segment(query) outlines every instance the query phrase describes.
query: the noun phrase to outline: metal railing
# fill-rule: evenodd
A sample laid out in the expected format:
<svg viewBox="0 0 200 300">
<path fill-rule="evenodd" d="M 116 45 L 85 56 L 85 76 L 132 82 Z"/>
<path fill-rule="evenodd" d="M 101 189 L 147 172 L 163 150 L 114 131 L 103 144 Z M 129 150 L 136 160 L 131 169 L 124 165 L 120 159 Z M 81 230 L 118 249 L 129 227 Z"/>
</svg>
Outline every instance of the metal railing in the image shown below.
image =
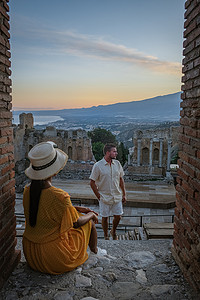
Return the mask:
<svg viewBox="0 0 200 300">
<path fill-rule="evenodd" d="M 168 223 L 173 223 L 174 221 L 174 214 L 154 214 L 150 215 L 123 215 L 122 218 L 123 219 L 119 224 L 117 228 L 117 231 L 122 231 L 126 233 L 129 229 L 135 228 L 142 227 L 145 222 L 145 218 L 147 219 L 151 218 L 164 217 L 170 217 L 168 218 L 172 220 Z M 25 222 L 24 215 L 23 213 L 15 213 L 17 220 L 17 221 L 22 223 Z M 71 199 L 73 205 L 74 204 L 80 206 L 82 206 L 82 202 L 81 199 L 76 198 L 72 198 L 74 199 Z M 112 227 L 112 222 L 113 218 L 114 217 L 110 216 L 108 222 L 108 229 L 110 230 Z M 100 223 L 96 225 L 97 230 L 102 232 L 102 230 L 101 223 Z M 122 223 L 124 219 L 126 219 L 127 218 L 131 219 L 131 222 L 127 224 L 128 223 Z M 134 224 L 133 220 L 134 218 L 139 221 Z M 23 199 L 19 197 L 15 199 L 17 200 L 21 200 Z M 157 222 L 155 223 L 159 223 L 161 222 Z"/>
</svg>

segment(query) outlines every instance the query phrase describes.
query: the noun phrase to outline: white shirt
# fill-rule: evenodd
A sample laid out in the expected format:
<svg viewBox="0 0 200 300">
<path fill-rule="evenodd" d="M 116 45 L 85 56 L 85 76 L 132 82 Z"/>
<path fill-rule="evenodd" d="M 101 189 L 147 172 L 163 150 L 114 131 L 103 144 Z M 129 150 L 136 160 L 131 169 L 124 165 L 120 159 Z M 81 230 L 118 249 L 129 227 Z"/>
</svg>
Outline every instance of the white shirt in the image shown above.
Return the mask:
<svg viewBox="0 0 200 300">
<path fill-rule="evenodd" d="M 90 179 L 95 181 L 95 183 L 97 186 L 100 196 L 100 201 L 102 201 L 107 204 L 113 204 L 122 201 L 122 192 L 120 186 L 120 177 L 123 177 L 124 173 L 123 169 L 119 161 L 117 160 L 112 160 L 112 164 L 108 163 L 104 158 L 94 164 L 91 175 L 90 174 Z"/>
</svg>

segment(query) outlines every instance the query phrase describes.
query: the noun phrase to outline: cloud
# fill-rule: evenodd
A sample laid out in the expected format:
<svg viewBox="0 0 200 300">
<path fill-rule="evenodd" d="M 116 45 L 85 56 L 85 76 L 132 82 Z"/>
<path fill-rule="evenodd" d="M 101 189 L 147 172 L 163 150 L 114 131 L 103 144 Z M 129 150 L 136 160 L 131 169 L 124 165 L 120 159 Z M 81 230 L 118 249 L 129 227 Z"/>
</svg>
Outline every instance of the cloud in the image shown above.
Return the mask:
<svg viewBox="0 0 200 300">
<path fill-rule="evenodd" d="M 27 39 L 31 38 L 31 47 L 32 49 L 36 48 L 41 47 L 41 51 L 37 51 L 37 53 L 45 52 L 52 55 L 59 54 L 68 54 L 76 56 L 83 56 L 100 60 L 115 61 L 125 63 L 132 65 L 137 65 L 158 72 L 172 74 L 180 76 L 181 72 L 181 64 L 177 62 L 171 62 L 159 60 L 159 58 L 149 55 L 143 53 L 133 48 L 129 48 L 124 45 L 117 44 L 106 41 L 104 38 L 85 34 L 81 34 L 71 30 L 63 31 L 64 32 L 59 31 L 51 30 L 47 28 L 36 28 L 35 24 L 31 23 L 29 27 L 28 25 L 24 31 L 18 30 L 13 34 L 19 35 L 22 34 L 27 37 Z M 35 39 L 35 43 L 36 47 L 33 44 Z"/>
<path fill-rule="evenodd" d="M 159 60 L 158 58 L 153 56 L 147 55 L 132 48 L 129 48 L 123 45 L 111 43 L 106 41 L 101 38 L 96 38 L 92 36 L 78 34 L 73 32 L 68 31 L 66 32 L 55 32 L 57 42 L 61 46 L 60 50 L 74 55 L 81 55 L 91 57 L 98 59 L 116 61 L 130 63 L 134 65 L 135 64 L 160 72 L 175 74 L 180 74 L 181 70 L 181 64 L 176 62 L 171 62 Z"/>
</svg>

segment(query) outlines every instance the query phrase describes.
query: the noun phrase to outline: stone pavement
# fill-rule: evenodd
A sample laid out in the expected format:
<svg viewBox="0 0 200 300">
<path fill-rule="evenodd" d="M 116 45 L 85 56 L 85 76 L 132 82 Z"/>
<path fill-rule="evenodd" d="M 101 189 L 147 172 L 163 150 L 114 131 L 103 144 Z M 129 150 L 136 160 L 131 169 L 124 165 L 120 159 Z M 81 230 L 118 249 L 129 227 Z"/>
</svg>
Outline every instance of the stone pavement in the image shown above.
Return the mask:
<svg viewBox="0 0 200 300">
<path fill-rule="evenodd" d="M 172 300 L 185 300 L 187 299 L 196 300 L 200 299 L 198 295 L 190 287 L 181 274 L 180 270 L 174 261 L 171 254 L 171 241 L 167 240 L 141 241 L 112 241 L 98 240 L 99 251 L 97 255 L 91 253 L 88 260 L 83 265 L 72 271 L 61 275 L 52 275 L 44 274 L 31 270 L 27 265 L 23 256 L 19 265 L 13 272 L 9 279 L 0 292 L 0 300 L 15 300 L 17 299 L 26 300 L 104 300 L 118 299 L 123 300 L 145 300 L 149 299 Z M 21 241 L 19 238 L 17 247 L 21 250 Z"/>
</svg>

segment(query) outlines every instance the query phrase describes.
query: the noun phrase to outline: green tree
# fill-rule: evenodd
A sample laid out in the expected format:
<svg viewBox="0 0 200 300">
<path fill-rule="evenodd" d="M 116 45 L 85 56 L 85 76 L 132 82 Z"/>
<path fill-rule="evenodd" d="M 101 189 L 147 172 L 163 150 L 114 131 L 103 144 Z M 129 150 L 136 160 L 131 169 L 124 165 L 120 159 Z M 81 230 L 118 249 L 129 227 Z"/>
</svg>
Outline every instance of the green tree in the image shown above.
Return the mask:
<svg viewBox="0 0 200 300">
<path fill-rule="evenodd" d="M 88 132 L 88 136 L 91 138 L 92 144 L 92 149 L 95 159 L 98 161 L 103 158 L 104 155 L 103 152 L 104 145 L 108 143 L 112 143 L 116 145 L 118 153 L 117 159 L 121 162 L 122 165 L 124 165 L 128 158 L 128 149 L 124 147 L 124 144 L 122 143 L 118 143 L 115 136 L 108 130 L 99 127 L 92 130 L 94 131 Z"/>
<path fill-rule="evenodd" d="M 106 143 L 113 143 L 117 145 L 117 142 L 115 136 L 108 130 L 99 127 L 97 128 L 96 128 L 92 131 L 88 132 L 88 136 L 91 138 L 92 144 L 92 149 L 95 159 L 98 161 L 103 158 L 104 154 L 103 153 L 103 148 Z"/>
<path fill-rule="evenodd" d="M 120 162 L 122 165 L 123 166 L 126 162 L 128 159 L 128 155 L 129 151 L 128 150 L 124 145 L 122 142 L 120 142 L 117 147 L 117 151 L 118 153 L 117 158 Z"/>
<path fill-rule="evenodd" d="M 92 149 L 94 156 L 97 161 L 101 160 L 103 157 L 103 152 L 104 144 L 100 142 L 96 142 L 92 143 Z"/>
<path fill-rule="evenodd" d="M 107 143 L 112 143 L 117 144 L 117 142 L 115 136 L 108 130 L 99 127 L 92 130 L 94 131 L 88 132 L 88 136 L 91 138 L 92 142 L 92 143 L 99 142 L 103 143 L 105 145 Z"/>
</svg>

